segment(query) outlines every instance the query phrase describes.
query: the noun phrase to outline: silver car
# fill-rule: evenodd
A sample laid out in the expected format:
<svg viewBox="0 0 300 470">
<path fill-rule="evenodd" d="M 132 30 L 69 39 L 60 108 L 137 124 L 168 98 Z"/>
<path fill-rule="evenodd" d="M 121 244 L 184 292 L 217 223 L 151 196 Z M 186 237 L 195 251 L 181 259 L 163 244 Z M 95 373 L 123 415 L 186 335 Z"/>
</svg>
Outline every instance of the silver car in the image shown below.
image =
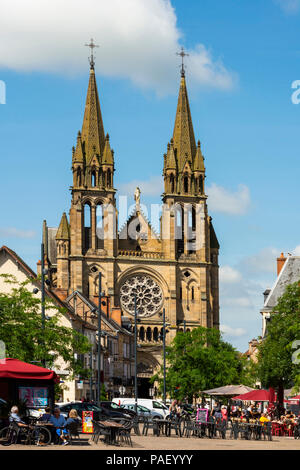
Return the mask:
<svg viewBox="0 0 300 470">
<path fill-rule="evenodd" d="M 146 417 L 154 419 L 162 419 L 162 415 L 153 410 L 152 411 L 146 407 L 141 405 L 137 405 L 137 410 L 138 416 Z M 120 406 L 122 407 L 122 408 L 130 410 L 135 411 L 135 404 L 125 404 Z"/>
</svg>

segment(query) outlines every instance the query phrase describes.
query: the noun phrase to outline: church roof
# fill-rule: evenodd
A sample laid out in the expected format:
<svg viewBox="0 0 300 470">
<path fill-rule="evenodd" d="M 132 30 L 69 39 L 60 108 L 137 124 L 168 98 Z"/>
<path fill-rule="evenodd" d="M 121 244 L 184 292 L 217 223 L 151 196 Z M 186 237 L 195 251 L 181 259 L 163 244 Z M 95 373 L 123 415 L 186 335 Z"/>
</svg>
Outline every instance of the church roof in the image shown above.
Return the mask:
<svg viewBox="0 0 300 470">
<path fill-rule="evenodd" d="M 95 75 L 94 67 L 91 67 L 85 109 L 81 137 L 84 148 L 87 166 L 95 153 L 99 156 L 102 155 L 105 144 L 105 136 L 98 93 Z"/>
<path fill-rule="evenodd" d="M 210 222 L 210 247 L 213 248 L 219 249 L 220 247 L 215 231 L 213 225 L 211 221 Z"/>
<path fill-rule="evenodd" d="M 2 246 L 0 249 L 0 255 L 4 253 L 17 264 L 18 267 L 22 269 L 22 270 L 29 279 L 31 279 L 33 284 L 41 290 L 41 283 L 36 274 L 25 262 L 19 255 L 7 246 Z M 64 309 L 64 310 L 68 316 L 85 324 L 79 316 L 75 312 L 73 308 L 64 301 L 57 296 L 54 291 L 45 287 L 45 292 L 46 296 L 52 299 L 58 307 Z"/>
<path fill-rule="evenodd" d="M 158 235 L 148 219 L 140 208 L 138 210 L 135 208 L 128 218 L 119 231 L 120 238 L 122 239 L 122 233 L 129 225 L 134 219 L 138 219 L 140 221 L 145 225 L 143 226 L 147 226 L 151 232 L 151 237 L 156 239 L 158 240 L 160 239 L 159 235 Z"/>
<path fill-rule="evenodd" d="M 178 163 L 179 171 L 182 170 L 182 167 L 187 157 L 189 161 L 193 162 L 196 152 L 196 145 L 189 102 L 184 72 L 182 73 L 181 78 L 179 94 L 176 114 L 174 130 L 173 134 L 174 146 L 176 153 Z"/>
<path fill-rule="evenodd" d="M 283 295 L 287 285 L 294 283 L 299 281 L 300 277 L 300 257 L 296 256 L 288 256 L 268 296 L 265 301 L 262 311 L 272 311 L 277 304 L 279 298 Z"/>
</svg>

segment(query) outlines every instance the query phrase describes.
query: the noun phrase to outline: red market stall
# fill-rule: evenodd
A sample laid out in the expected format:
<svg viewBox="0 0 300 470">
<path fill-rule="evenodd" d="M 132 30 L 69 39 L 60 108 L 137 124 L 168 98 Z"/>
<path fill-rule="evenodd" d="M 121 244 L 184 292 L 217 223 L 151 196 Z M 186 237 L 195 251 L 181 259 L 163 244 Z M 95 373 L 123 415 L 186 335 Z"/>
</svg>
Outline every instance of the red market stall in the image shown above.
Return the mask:
<svg viewBox="0 0 300 470">
<path fill-rule="evenodd" d="M 0 360 L 0 397 L 7 401 L 27 400 L 27 406 L 31 408 L 43 408 L 47 406 L 54 407 L 54 387 L 55 383 L 59 383 L 60 379 L 55 372 L 45 368 L 23 362 L 16 359 L 8 358 Z"/>
</svg>

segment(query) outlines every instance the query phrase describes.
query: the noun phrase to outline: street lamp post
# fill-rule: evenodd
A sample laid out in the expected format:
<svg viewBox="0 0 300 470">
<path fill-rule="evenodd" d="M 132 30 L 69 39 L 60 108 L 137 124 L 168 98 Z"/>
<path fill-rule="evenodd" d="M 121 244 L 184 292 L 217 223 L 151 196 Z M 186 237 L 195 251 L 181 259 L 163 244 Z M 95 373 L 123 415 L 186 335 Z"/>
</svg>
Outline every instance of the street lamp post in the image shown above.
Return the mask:
<svg viewBox="0 0 300 470">
<path fill-rule="evenodd" d="M 134 299 L 134 346 L 135 344 L 134 351 L 134 355 L 135 375 L 135 411 L 137 414 L 137 404 L 138 396 L 137 377 L 137 299 L 135 294 Z"/>
<path fill-rule="evenodd" d="M 166 403 L 166 335 L 165 316 L 165 308 L 163 308 L 163 401 L 165 405 Z"/>
<path fill-rule="evenodd" d="M 100 407 L 101 395 L 101 343 L 101 312 L 102 282 L 102 274 L 103 273 L 99 272 L 98 285 L 98 301 L 99 299 L 98 308 L 98 383 L 97 392 L 98 404 Z"/>
<path fill-rule="evenodd" d="M 94 400 L 93 399 L 93 347 L 90 351 L 89 355 L 89 359 L 90 375 L 89 385 L 90 389 L 90 401 Z"/>
<path fill-rule="evenodd" d="M 44 243 L 42 243 L 41 246 L 41 304 L 42 324 L 42 329 L 44 335 L 45 325 L 45 275 L 44 254 Z M 45 368 L 46 366 L 45 356 L 42 360 L 42 363 Z"/>
</svg>

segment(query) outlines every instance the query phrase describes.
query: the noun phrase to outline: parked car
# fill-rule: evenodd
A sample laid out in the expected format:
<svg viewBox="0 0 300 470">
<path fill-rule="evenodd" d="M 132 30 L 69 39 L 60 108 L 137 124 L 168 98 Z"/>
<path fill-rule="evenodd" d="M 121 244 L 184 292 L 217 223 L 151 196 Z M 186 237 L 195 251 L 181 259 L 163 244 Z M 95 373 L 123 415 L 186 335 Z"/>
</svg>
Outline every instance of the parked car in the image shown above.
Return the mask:
<svg viewBox="0 0 300 470">
<path fill-rule="evenodd" d="M 161 414 L 154 410 L 151 410 L 146 407 L 141 405 L 137 405 L 137 410 L 138 416 L 146 417 L 151 419 L 160 419 L 162 418 Z M 135 411 L 135 404 L 124 404 L 120 407 L 130 411 Z"/>
<path fill-rule="evenodd" d="M 156 400 L 148 399 L 142 399 L 142 398 L 137 400 L 137 404 L 143 406 L 144 406 L 150 410 L 150 411 L 154 411 L 158 414 L 159 414 L 162 419 L 166 418 L 170 413 L 168 407 L 166 406 L 162 403 Z M 135 399 L 133 398 L 114 398 L 112 401 L 120 405 L 121 406 L 127 404 L 135 404 Z"/>
<path fill-rule="evenodd" d="M 82 411 L 93 411 L 93 416 L 95 420 L 99 420 L 99 419 L 104 417 L 110 419 L 108 418 L 125 419 L 131 419 L 131 415 L 130 415 L 122 410 L 122 412 L 115 410 L 109 409 L 101 406 L 101 407 L 93 403 L 85 402 L 67 402 L 69 403 L 56 404 L 60 409 L 63 416 L 67 417 L 71 409 L 75 409 L 77 412 L 79 417 L 82 419 Z"/>
<path fill-rule="evenodd" d="M 125 411 L 124 412 L 124 408 L 112 401 L 102 401 L 101 403 L 100 401 L 100 406 L 106 409 L 113 411 L 118 411 L 122 413 L 129 414 L 133 419 L 136 415 L 134 409 L 128 409 Z"/>
</svg>

